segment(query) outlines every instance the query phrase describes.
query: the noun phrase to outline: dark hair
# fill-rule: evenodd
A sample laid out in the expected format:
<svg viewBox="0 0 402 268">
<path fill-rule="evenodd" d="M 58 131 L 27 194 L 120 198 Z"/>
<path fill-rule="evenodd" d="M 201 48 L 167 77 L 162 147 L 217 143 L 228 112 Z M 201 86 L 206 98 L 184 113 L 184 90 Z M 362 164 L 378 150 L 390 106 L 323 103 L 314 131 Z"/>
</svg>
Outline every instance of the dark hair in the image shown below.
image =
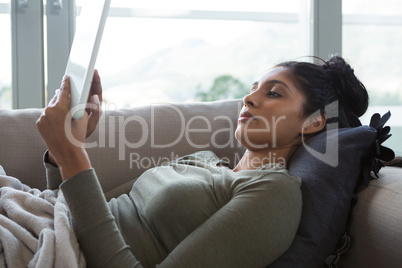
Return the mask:
<svg viewBox="0 0 402 268">
<path fill-rule="evenodd" d="M 339 55 L 333 55 L 326 61 L 319 59 L 323 62 L 321 65 L 308 62 L 290 61 L 278 64 L 277 67 L 283 67 L 287 69 L 296 84 L 306 98 L 306 102 L 303 108 L 303 112 L 306 117 L 318 111 L 322 114 L 326 114 L 325 108 L 336 101 L 338 101 L 337 119 L 339 128 L 348 127 L 353 127 L 357 126 L 356 122 L 356 118 L 362 116 L 367 110 L 369 99 L 367 91 L 365 87 L 355 75 L 354 71 L 348 63 Z M 327 115 L 328 123 L 334 120 Z"/>
<path fill-rule="evenodd" d="M 334 119 L 338 122 L 338 128 L 353 127 L 360 126 L 360 122 L 356 119 L 364 114 L 368 108 L 369 100 L 368 92 L 360 80 L 355 76 L 354 71 L 348 63 L 340 55 L 333 55 L 327 61 L 314 57 L 322 61 L 322 65 L 307 62 L 289 61 L 278 64 L 277 67 L 283 67 L 287 69 L 296 84 L 306 98 L 306 102 L 303 108 L 303 114 L 307 117 L 318 111 L 322 114 L 327 115 L 326 107 L 338 100 L 337 114 L 339 115 Z M 382 161 L 384 165 L 391 166 L 402 167 L 402 157 L 399 156 L 390 161 Z M 327 123 L 332 122 L 331 118 L 327 119 Z M 325 128 L 320 132 L 326 131 Z M 308 136 L 313 136 L 317 133 Z"/>
</svg>

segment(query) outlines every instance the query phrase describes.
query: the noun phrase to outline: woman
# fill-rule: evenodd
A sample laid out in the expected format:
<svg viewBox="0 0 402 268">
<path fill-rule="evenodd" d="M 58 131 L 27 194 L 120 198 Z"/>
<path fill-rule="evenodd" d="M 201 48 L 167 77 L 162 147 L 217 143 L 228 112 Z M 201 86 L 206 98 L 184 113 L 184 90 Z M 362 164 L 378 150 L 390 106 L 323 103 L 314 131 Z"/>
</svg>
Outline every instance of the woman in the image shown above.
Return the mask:
<svg viewBox="0 0 402 268">
<path fill-rule="evenodd" d="M 288 62 L 277 65 L 253 84 L 249 94 L 244 97 L 244 106 L 241 110 L 236 131 L 236 139 L 246 148 L 246 152 L 234 168 L 230 169 L 211 152 L 201 152 L 178 159 L 169 165 L 145 172 L 134 184 L 129 195 L 123 195 L 106 203 L 85 149 L 71 144 L 65 134 L 64 123 L 68 115 L 69 79 L 65 77 L 61 87 L 37 122 L 37 127 L 49 150 L 47 156 L 48 184 L 57 189 L 59 181 L 64 180 L 60 186 L 72 214 L 75 231 L 89 266 L 98 267 L 153 267 L 157 265 L 164 267 L 263 267 L 269 265 L 289 247 L 296 233 L 300 219 L 301 205 L 300 179 L 289 175 L 285 168 L 286 163 L 301 143 L 303 135 L 310 136 L 325 130 L 327 119 L 324 107 L 335 101 L 339 101 L 339 123 L 340 127 L 353 126 L 355 116 L 361 116 L 368 107 L 368 98 L 366 90 L 355 76 L 349 65 L 339 56 L 334 56 L 320 66 L 310 63 Z M 100 117 L 102 94 L 99 75 L 95 73 L 88 111 L 81 120 L 71 120 L 71 132 L 78 141 L 83 142 L 93 132 Z M 271 154 L 282 163 L 274 163 Z"/>
</svg>

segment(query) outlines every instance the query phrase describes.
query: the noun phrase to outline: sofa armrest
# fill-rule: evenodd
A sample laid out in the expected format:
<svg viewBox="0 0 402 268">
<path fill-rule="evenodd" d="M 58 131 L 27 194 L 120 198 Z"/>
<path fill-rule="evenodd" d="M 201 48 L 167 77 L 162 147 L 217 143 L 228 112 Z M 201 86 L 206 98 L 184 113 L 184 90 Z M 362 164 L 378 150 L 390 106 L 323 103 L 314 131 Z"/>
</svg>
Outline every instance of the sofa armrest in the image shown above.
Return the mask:
<svg viewBox="0 0 402 268">
<path fill-rule="evenodd" d="M 370 182 L 369 186 L 358 195 L 358 201 L 354 210 L 351 231 L 352 244 L 345 256 L 342 256 L 342 264 L 338 267 L 399 267 L 402 263 L 402 256 L 400 252 L 402 245 L 402 168 L 390 167 L 386 167 L 380 170 L 379 178 Z"/>
</svg>

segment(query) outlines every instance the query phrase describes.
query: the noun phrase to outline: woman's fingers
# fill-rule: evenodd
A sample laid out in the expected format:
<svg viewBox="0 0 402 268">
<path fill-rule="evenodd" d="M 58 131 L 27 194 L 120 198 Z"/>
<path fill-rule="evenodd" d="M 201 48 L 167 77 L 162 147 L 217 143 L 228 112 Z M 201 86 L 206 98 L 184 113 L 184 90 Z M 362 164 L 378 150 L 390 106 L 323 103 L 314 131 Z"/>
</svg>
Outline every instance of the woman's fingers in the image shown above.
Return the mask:
<svg viewBox="0 0 402 268">
<path fill-rule="evenodd" d="M 93 92 L 94 95 L 98 95 L 99 99 L 99 103 L 102 103 L 103 100 L 102 96 L 103 90 L 102 88 L 101 81 L 99 74 L 97 70 L 95 70 L 93 80 L 92 82 L 94 91 Z"/>
<path fill-rule="evenodd" d="M 68 106 L 68 104 L 70 93 L 70 79 L 68 76 L 64 76 L 61 86 L 60 93 L 56 95 L 58 95 L 56 102 L 60 103 L 60 104 Z"/>
<path fill-rule="evenodd" d="M 61 86 L 61 88 L 55 90 L 55 94 L 49 102 L 48 107 L 52 107 L 55 106 L 56 103 L 60 103 L 68 105 L 69 96 L 70 90 L 70 82 L 68 77 L 64 77 Z"/>
<path fill-rule="evenodd" d="M 89 137 L 93 132 L 95 130 L 98 123 L 101 115 L 102 113 L 101 104 L 98 95 L 93 95 L 87 105 L 87 109 L 89 112 L 89 116 L 87 129 L 87 133 L 86 137 Z"/>
<path fill-rule="evenodd" d="M 98 95 L 99 102 L 102 103 L 102 89 L 101 80 L 99 74 L 97 70 L 95 70 L 91 86 L 90 93 L 88 97 L 88 102 L 91 102 L 91 97 L 94 95 Z"/>
<path fill-rule="evenodd" d="M 94 73 L 91 86 L 90 93 L 88 97 L 87 103 L 86 110 L 89 116 L 88 120 L 87 133 L 86 137 L 89 137 L 95 130 L 101 116 L 102 112 L 102 89 L 101 80 L 99 74 L 97 70 L 95 70 Z"/>
<path fill-rule="evenodd" d="M 93 95 L 91 98 L 91 114 L 100 115 L 101 111 L 102 111 L 101 108 L 101 104 L 99 98 L 99 96 L 97 95 Z"/>
<path fill-rule="evenodd" d="M 53 106 L 55 104 L 58 97 L 58 96 L 60 89 L 56 89 L 55 94 L 49 102 L 48 106 Z"/>
</svg>

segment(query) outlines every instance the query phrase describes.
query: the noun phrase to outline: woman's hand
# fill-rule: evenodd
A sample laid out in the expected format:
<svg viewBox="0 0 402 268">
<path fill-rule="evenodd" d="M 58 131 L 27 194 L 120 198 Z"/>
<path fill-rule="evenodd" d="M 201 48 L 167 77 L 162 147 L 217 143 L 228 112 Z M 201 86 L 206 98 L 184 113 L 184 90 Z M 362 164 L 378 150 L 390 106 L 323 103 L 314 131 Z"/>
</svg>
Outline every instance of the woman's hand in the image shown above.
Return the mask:
<svg viewBox="0 0 402 268">
<path fill-rule="evenodd" d="M 92 82 L 87 104 L 88 108 L 86 110 L 89 116 L 86 134 L 87 139 L 95 130 L 102 114 L 102 94 L 103 90 L 102 89 L 101 80 L 97 70 L 95 70 Z M 57 166 L 57 162 L 51 152 L 49 150 L 48 155 L 48 160 L 52 165 Z"/>
<path fill-rule="evenodd" d="M 99 121 L 100 117 L 102 113 L 102 89 L 101 80 L 97 70 L 95 70 L 91 86 L 90 92 L 87 103 L 88 103 L 88 107 L 86 110 L 89 115 L 89 118 L 87 128 L 86 138 L 87 138 L 94 132 Z"/>
<path fill-rule="evenodd" d="M 85 140 L 90 122 L 90 116 L 86 111 L 81 119 L 77 120 L 72 118 L 69 109 L 70 85 L 70 81 L 69 77 L 64 77 L 61 88 L 57 90 L 55 95 L 36 123 L 37 128 L 41 135 L 49 151 L 49 155 L 58 165 L 64 181 L 75 175 L 91 167 L 89 159 L 85 149 Z M 96 117 L 94 116 L 92 120 L 96 120 Z M 93 107 L 88 109 L 93 111 Z"/>
</svg>

